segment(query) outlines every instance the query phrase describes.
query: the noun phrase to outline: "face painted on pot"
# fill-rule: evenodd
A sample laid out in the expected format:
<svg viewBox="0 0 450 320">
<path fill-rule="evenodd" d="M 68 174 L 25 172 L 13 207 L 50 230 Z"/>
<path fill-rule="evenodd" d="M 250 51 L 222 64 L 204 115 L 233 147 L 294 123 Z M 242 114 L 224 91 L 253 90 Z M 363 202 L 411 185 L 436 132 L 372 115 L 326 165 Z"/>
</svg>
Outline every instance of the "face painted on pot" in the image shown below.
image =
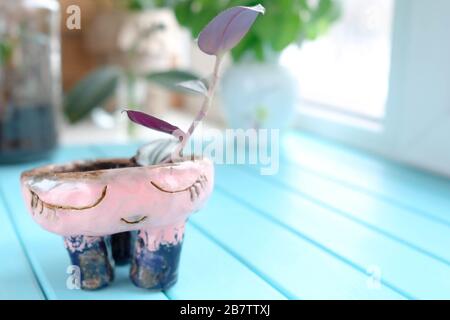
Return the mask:
<svg viewBox="0 0 450 320">
<path fill-rule="evenodd" d="M 63 166 L 48 166 L 23 173 L 21 178 L 23 195 L 33 219 L 48 231 L 64 236 L 84 235 L 89 236 L 100 236 L 135 230 L 152 230 L 164 233 L 163 238 L 176 238 L 182 235 L 183 225 L 188 216 L 202 207 L 212 192 L 214 175 L 212 163 L 206 159 L 197 160 L 157 166 L 137 167 L 127 160 L 116 160 L 74 163 Z"/>
</svg>

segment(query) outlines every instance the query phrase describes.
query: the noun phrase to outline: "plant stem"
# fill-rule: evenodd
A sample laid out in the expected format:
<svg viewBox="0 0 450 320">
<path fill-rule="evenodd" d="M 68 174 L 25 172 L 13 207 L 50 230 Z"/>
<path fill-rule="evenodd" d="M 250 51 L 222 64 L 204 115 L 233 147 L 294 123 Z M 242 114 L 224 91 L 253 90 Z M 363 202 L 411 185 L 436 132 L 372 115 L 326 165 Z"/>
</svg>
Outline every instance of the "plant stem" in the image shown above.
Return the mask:
<svg viewBox="0 0 450 320">
<path fill-rule="evenodd" d="M 182 152 L 184 148 L 200 122 L 204 119 L 208 112 L 212 104 L 217 86 L 219 82 L 219 77 L 220 67 L 222 60 L 222 56 L 217 56 L 215 62 L 214 70 L 210 86 L 203 102 L 202 107 L 185 135 L 179 145 L 173 153 L 170 159 L 175 159 L 182 156 Z"/>
<path fill-rule="evenodd" d="M 132 71 L 131 71 L 126 73 L 126 94 L 127 104 L 128 108 L 136 108 L 136 78 Z M 133 122 L 128 122 L 127 130 L 128 138 L 135 138 L 136 134 L 136 127 Z"/>
</svg>

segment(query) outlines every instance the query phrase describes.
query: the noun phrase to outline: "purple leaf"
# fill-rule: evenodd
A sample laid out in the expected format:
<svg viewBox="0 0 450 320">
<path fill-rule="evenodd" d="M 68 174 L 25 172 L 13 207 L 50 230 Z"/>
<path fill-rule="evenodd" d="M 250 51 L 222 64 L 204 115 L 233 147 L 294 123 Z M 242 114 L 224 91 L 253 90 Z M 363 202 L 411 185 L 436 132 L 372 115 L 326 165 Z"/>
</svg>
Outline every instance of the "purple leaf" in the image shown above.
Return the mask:
<svg viewBox="0 0 450 320">
<path fill-rule="evenodd" d="M 253 7 L 249 7 L 239 6 L 228 9 L 221 13 L 212 20 L 199 35 L 198 44 L 201 50 L 207 54 L 218 56 L 235 47 L 247 33 L 259 14 L 265 14 L 265 9 L 261 4 Z"/>
<path fill-rule="evenodd" d="M 177 127 L 170 124 L 162 120 L 142 112 L 138 111 L 128 110 L 124 110 L 127 114 L 130 120 L 135 123 L 157 131 L 173 135 L 179 135 L 180 133 L 184 134 L 182 130 Z"/>
</svg>

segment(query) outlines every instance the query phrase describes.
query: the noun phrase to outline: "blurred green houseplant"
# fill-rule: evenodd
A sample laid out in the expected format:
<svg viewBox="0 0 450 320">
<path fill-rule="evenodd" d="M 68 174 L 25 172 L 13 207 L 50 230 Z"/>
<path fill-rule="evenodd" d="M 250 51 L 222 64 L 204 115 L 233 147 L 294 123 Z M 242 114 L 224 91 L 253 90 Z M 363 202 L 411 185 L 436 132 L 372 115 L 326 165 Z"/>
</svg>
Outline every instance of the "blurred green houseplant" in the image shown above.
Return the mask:
<svg viewBox="0 0 450 320">
<path fill-rule="evenodd" d="M 338 0 L 220 0 L 215 1 L 203 0 L 179 0 L 172 1 L 178 22 L 189 29 L 194 37 L 198 35 L 203 25 L 224 8 L 235 6 L 252 6 L 259 3 L 266 8 L 266 13 L 262 19 L 258 19 L 251 30 L 236 48 L 231 52 L 234 63 L 223 73 L 221 91 L 224 114 L 229 126 L 234 128 L 255 129 L 259 128 L 278 129 L 287 128 L 295 116 L 295 112 L 299 99 L 299 86 L 296 76 L 287 68 L 280 64 L 279 56 L 284 49 L 293 43 L 300 44 L 306 40 L 314 40 L 328 31 L 333 24 L 340 16 L 340 4 Z M 243 83 L 250 84 L 243 87 Z"/>
<path fill-rule="evenodd" d="M 148 9 L 165 7 L 169 7 L 170 2 L 174 2 L 175 1 L 159 0 L 122 0 L 122 6 L 132 11 L 140 11 Z"/>
<path fill-rule="evenodd" d="M 136 107 L 136 103 L 133 97 L 134 86 L 138 76 L 133 74 L 127 73 L 127 71 L 117 66 L 107 66 L 96 69 L 84 78 L 73 88 L 67 94 L 64 101 L 64 113 L 67 119 L 71 123 L 75 123 L 85 118 L 95 108 L 102 105 L 115 94 L 121 78 L 125 78 L 127 83 L 127 107 L 131 108 Z M 179 70 L 172 70 L 167 72 L 149 73 L 142 77 L 149 82 L 156 83 L 174 91 L 183 90 L 172 84 L 196 79 L 199 77 L 187 71 Z"/>
<path fill-rule="evenodd" d="M 128 108 L 137 108 L 139 103 L 136 97 L 136 86 L 139 81 L 143 80 L 158 84 L 172 91 L 184 91 L 173 84 L 197 79 L 198 76 L 187 71 L 183 70 L 171 70 L 162 72 L 142 73 L 135 70 L 131 67 L 115 65 L 108 65 L 97 68 L 82 79 L 66 94 L 63 108 L 66 119 L 71 123 L 75 123 L 83 119 L 90 114 L 93 109 L 102 105 L 116 93 L 122 79 L 126 87 L 126 102 Z M 136 40 L 126 52 L 128 61 L 138 61 L 139 57 L 138 51 L 139 43 L 156 33 L 164 30 L 166 26 L 159 24 L 140 30 Z M 140 11 L 163 6 L 163 1 L 143 0 L 123 0 L 115 3 L 118 10 Z M 0 59 L 7 54 L 7 49 L 0 45 Z M 129 133 L 132 134 L 132 127 L 129 127 Z"/>
<path fill-rule="evenodd" d="M 249 55 L 261 62 L 265 61 L 269 52 L 280 52 L 292 43 L 299 43 L 305 40 L 313 40 L 325 33 L 340 16 L 340 8 L 337 0 L 318 0 L 314 1 L 306 0 L 203 0 L 122 0 L 117 3 L 120 8 L 132 11 L 140 11 L 155 8 L 167 7 L 174 10 L 179 23 L 189 29 L 194 36 L 198 36 L 203 27 L 220 12 L 230 7 L 237 6 L 253 6 L 259 3 L 263 5 L 267 10 L 265 17 L 257 21 L 252 29 L 236 48 L 232 49 L 232 56 L 235 61 L 241 60 L 245 55 Z M 68 120 L 72 123 L 79 121 L 89 114 L 94 108 L 102 104 L 113 95 L 122 76 L 127 80 L 127 86 L 132 87 L 137 78 L 133 72 L 116 67 L 102 67 L 90 74 L 84 79 L 67 94 L 64 105 L 64 112 Z M 170 84 L 197 79 L 197 76 L 184 71 L 170 71 L 161 73 L 145 75 L 144 78 L 172 89 L 179 90 Z M 128 105 L 134 105 L 132 90 L 130 88 Z M 133 52 L 129 52 L 132 58 Z"/>
<path fill-rule="evenodd" d="M 254 27 L 238 46 L 232 52 L 233 59 L 238 62 L 245 54 L 252 53 L 257 60 L 264 61 L 268 50 L 280 52 L 292 43 L 300 43 L 305 40 L 314 40 L 328 31 L 332 25 L 340 16 L 340 9 L 339 0 L 123 0 L 122 4 L 130 10 L 144 10 L 148 8 L 163 7 L 169 7 L 174 9 L 178 22 L 189 29 L 195 38 L 207 23 L 220 12 L 230 7 L 237 6 L 253 6 L 259 3 L 266 8 L 267 12 L 264 18 L 257 21 Z"/>
<path fill-rule="evenodd" d="M 7 62 L 11 56 L 12 54 L 12 44 L 8 41 L 6 39 L 2 39 L 1 41 L 0 39 L 0 66 L 1 66 Z"/>
<path fill-rule="evenodd" d="M 292 43 L 315 39 L 325 33 L 340 16 L 340 7 L 337 0 L 318 0 L 314 1 L 304 0 L 222 0 L 218 1 L 202 0 L 185 0 L 161 1 L 174 6 L 177 18 L 180 24 L 190 29 L 193 35 L 197 36 L 205 24 L 219 12 L 226 8 L 238 5 L 251 6 L 261 3 L 266 9 L 266 15 L 255 23 L 254 27 L 238 46 L 232 52 L 233 59 L 238 62 L 245 54 L 252 54 L 258 61 L 265 61 L 268 51 L 280 52 Z"/>
</svg>

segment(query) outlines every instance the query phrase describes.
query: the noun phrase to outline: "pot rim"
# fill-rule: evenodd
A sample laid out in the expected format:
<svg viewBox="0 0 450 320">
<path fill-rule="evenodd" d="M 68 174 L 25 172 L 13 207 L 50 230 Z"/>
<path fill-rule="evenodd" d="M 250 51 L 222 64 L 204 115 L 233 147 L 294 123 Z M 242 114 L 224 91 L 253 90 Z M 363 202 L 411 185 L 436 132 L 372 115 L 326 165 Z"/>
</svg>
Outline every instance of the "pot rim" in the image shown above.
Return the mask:
<svg viewBox="0 0 450 320">
<path fill-rule="evenodd" d="M 151 165 L 140 165 L 135 162 L 133 158 L 101 158 L 93 160 L 78 160 L 60 164 L 51 164 L 35 168 L 22 172 L 21 176 L 21 180 L 35 178 L 44 178 L 46 177 L 54 179 L 71 179 L 96 178 L 105 173 L 117 170 L 148 169 L 155 169 L 159 168 L 179 166 L 190 162 L 209 161 L 209 159 L 197 156 L 192 157 L 184 157 L 179 162 L 171 163 L 166 163 Z M 83 168 L 93 167 L 96 165 L 120 165 L 116 167 L 87 170 Z"/>
</svg>

